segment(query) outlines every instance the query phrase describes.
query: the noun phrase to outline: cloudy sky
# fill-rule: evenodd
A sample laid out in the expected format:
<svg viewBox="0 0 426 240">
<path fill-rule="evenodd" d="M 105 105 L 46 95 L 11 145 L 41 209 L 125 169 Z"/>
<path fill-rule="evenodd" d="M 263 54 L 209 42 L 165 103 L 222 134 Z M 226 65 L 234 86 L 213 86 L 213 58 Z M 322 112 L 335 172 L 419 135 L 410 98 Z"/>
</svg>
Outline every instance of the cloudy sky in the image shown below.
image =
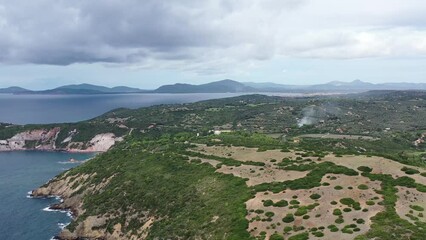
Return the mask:
<svg viewBox="0 0 426 240">
<path fill-rule="evenodd" d="M 351 81 L 355 79 L 372 82 L 426 82 L 426 1 L 422 0 L 227 0 L 180 0 L 172 1 L 150 0 L 92 0 L 0 0 L 0 87 L 18 85 L 32 89 L 50 88 L 65 84 L 86 82 L 108 86 L 123 85 L 145 88 L 154 88 L 165 83 L 184 82 L 197 84 L 227 78 L 241 81 L 270 82 L 289 84 L 308 84 L 332 81 Z"/>
</svg>

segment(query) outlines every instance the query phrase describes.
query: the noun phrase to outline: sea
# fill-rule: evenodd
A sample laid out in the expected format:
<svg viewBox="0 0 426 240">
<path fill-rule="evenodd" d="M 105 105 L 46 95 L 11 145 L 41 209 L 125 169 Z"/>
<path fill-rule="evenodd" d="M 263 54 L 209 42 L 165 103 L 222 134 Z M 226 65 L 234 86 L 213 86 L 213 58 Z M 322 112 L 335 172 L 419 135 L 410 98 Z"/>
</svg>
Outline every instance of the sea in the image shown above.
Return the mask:
<svg viewBox="0 0 426 240">
<path fill-rule="evenodd" d="M 60 229 L 70 222 L 71 218 L 64 212 L 52 211 L 48 209 L 49 205 L 60 201 L 54 198 L 40 199 L 31 199 L 28 192 L 40 186 L 59 173 L 77 165 L 79 163 L 68 163 L 70 158 L 81 160 L 87 159 L 93 156 L 93 154 L 84 154 L 57 152 L 23 151 L 15 152 L 0 152 L 0 239 L 5 240 L 48 240 L 59 233 Z"/>
<path fill-rule="evenodd" d="M 59 233 L 62 228 L 72 220 L 66 212 L 50 211 L 48 206 L 60 200 L 55 198 L 39 199 L 29 198 L 29 192 L 43 184 L 61 172 L 78 165 L 78 163 L 68 163 L 69 158 L 81 160 L 90 158 L 94 154 L 84 154 L 57 152 L 23 151 L 15 152 L 0 152 L 0 240 L 48 240 Z M 19 124 L 35 124 L 52 123 L 75 122 L 93 118 L 113 109 L 122 107 L 129 108 L 137 108 L 160 104 L 183 103 L 212 99 L 237 96 L 242 94 L 226 93 L 222 94 L 125 94 L 103 95 L 20 95 L 0 94 L 0 122 Z"/>
<path fill-rule="evenodd" d="M 85 95 L 26 95 L 0 94 L 0 122 L 6 123 L 23 124 L 41 124 L 52 123 L 75 122 L 90 119 L 98 116 L 108 111 L 118 108 L 129 108 L 133 109 L 143 107 L 161 104 L 186 103 L 204 100 L 232 97 L 242 95 L 242 93 L 196 93 L 192 94 L 107 94 Z"/>
</svg>

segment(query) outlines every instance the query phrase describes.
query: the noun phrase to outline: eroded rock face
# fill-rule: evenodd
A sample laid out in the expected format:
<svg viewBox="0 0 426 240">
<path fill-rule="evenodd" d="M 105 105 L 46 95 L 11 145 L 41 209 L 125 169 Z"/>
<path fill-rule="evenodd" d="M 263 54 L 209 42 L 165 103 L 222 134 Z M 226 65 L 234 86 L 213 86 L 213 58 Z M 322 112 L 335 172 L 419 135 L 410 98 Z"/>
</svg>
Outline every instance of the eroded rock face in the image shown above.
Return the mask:
<svg viewBox="0 0 426 240">
<path fill-rule="evenodd" d="M 29 149 L 46 150 L 53 150 L 56 148 L 55 143 L 57 136 L 60 131 L 60 127 L 56 127 L 49 130 L 45 129 L 27 131 L 19 133 L 8 139 L 0 141 L 0 151 L 4 151 L 25 150 Z"/>
<path fill-rule="evenodd" d="M 103 134 L 99 134 L 94 137 L 87 143 L 86 144 L 82 143 L 81 144 L 70 142 L 70 145 L 69 143 L 67 149 L 68 151 L 89 152 L 104 152 L 111 148 L 115 143 L 116 141 L 120 141 L 122 139 L 120 138 L 116 138 L 116 136 L 112 133 L 105 133 Z M 83 149 L 82 149 L 81 145 L 85 146 L 87 148 Z M 81 146 L 79 147 L 74 147 L 76 146 Z"/>
<path fill-rule="evenodd" d="M 104 152 L 110 149 L 115 143 L 123 140 L 123 137 L 117 137 L 112 133 L 103 133 L 95 135 L 90 141 L 84 142 L 73 142 L 72 139 L 77 134 L 77 130 L 69 132 L 67 138 L 61 142 L 63 143 L 67 143 L 66 147 L 57 147 L 55 143 L 61 130 L 58 126 L 51 129 L 41 129 L 21 132 L 8 139 L 0 140 L 0 151 L 32 150 L 42 150 L 51 151 L 60 150 L 72 152 Z"/>
</svg>

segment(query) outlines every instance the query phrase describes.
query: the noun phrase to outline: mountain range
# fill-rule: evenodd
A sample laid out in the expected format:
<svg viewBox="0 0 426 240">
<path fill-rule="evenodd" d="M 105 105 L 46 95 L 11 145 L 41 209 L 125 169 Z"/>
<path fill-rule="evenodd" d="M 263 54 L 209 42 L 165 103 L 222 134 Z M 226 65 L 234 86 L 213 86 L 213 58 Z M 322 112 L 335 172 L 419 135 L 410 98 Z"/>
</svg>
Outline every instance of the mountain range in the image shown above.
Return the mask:
<svg viewBox="0 0 426 240">
<path fill-rule="evenodd" d="M 111 87 L 113 88 L 88 84 L 66 85 L 52 89 L 36 91 L 26 89 L 14 86 L 0 89 L 0 93 L 17 94 L 112 94 L 135 93 L 252 93 L 271 92 L 294 93 L 352 93 L 369 91 L 374 90 L 426 90 L 426 83 L 386 83 L 376 84 L 355 80 L 351 82 L 332 81 L 324 84 L 308 85 L 294 85 L 271 83 L 240 82 L 228 79 L 204 84 L 197 85 L 178 83 L 171 85 L 164 85 L 154 90 L 145 90 L 123 86 Z"/>
</svg>

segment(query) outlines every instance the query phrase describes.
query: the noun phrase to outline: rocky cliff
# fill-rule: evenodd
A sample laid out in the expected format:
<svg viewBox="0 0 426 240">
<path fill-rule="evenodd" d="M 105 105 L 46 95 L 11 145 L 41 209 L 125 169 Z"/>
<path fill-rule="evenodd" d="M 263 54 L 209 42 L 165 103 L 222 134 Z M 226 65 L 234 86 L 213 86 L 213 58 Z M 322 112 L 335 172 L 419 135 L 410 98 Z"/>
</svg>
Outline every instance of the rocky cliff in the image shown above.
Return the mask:
<svg viewBox="0 0 426 240">
<path fill-rule="evenodd" d="M 67 137 L 59 143 L 62 147 L 57 146 L 58 135 L 62 132 L 60 127 L 55 127 L 50 129 L 37 129 L 20 132 L 8 139 L 0 140 L 0 151 L 32 150 L 60 151 L 79 152 L 104 152 L 111 148 L 116 142 L 124 140 L 120 137 L 116 137 L 114 133 L 106 133 L 96 134 L 94 137 L 87 141 L 73 141 L 74 136 L 79 132 L 75 129 L 67 133 Z"/>
</svg>

